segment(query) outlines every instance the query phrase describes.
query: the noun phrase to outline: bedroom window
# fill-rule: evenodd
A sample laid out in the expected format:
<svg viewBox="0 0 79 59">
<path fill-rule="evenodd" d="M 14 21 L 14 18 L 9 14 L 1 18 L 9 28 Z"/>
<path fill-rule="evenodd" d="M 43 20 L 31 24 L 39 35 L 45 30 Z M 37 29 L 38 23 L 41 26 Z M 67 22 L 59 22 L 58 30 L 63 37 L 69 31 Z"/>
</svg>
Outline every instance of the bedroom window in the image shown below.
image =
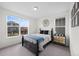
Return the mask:
<svg viewBox="0 0 79 59">
<path fill-rule="evenodd" d="M 20 31 L 21 35 L 29 34 L 28 33 L 29 25 L 29 21 L 27 20 L 22 20 L 22 22 L 20 22 Z"/>
<path fill-rule="evenodd" d="M 7 18 L 7 32 L 8 36 L 15 36 L 28 34 L 29 21 L 16 16 L 7 16 L 6 20 Z"/>
</svg>

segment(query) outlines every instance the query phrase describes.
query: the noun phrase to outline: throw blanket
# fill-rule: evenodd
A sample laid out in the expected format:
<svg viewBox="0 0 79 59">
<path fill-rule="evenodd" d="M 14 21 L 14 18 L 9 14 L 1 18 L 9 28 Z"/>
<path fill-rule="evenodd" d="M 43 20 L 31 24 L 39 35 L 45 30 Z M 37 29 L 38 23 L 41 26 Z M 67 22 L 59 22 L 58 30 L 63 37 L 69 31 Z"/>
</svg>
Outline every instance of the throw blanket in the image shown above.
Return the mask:
<svg viewBox="0 0 79 59">
<path fill-rule="evenodd" d="M 45 40 L 44 39 L 44 38 L 40 36 L 30 35 L 28 36 L 26 36 L 33 39 L 37 41 L 37 39 L 39 43 Z"/>
</svg>

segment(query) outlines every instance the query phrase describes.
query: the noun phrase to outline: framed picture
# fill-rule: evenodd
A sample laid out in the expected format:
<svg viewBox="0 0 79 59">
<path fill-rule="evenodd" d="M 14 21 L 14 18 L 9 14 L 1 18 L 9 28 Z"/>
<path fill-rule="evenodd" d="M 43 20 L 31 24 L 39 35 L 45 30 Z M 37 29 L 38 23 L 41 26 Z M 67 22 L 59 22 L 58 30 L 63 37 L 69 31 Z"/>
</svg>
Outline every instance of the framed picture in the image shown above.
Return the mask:
<svg viewBox="0 0 79 59">
<path fill-rule="evenodd" d="M 79 10 L 78 12 L 79 6 L 79 2 L 75 2 L 71 12 L 71 20 L 72 18 L 71 23 L 71 27 L 74 27 L 79 26 Z"/>
<path fill-rule="evenodd" d="M 76 16 L 77 16 L 77 26 L 79 26 L 79 11 Z"/>
</svg>

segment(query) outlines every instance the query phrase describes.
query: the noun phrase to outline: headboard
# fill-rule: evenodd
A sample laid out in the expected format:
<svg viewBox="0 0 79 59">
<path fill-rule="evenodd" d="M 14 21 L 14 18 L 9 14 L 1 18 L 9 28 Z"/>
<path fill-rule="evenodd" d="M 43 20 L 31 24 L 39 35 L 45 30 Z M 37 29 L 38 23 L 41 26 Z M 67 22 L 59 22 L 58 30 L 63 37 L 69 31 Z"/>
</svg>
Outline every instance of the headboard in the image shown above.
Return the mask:
<svg viewBox="0 0 79 59">
<path fill-rule="evenodd" d="M 49 30 L 40 30 L 40 34 L 49 34 Z"/>
<path fill-rule="evenodd" d="M 41 30 L 40 28 L 40 34 L 48 34 L 53 35 L 53 27 L 50 32 L 50 30 Z"/>
<path fill-rule="evenodd" d="M 52 41 L 53 39 L 53 27 L 50 32 L 50 30 L 41 30 L 40 28 L 40 34 L 50 34 L 51 38 Z"/>
</svg>

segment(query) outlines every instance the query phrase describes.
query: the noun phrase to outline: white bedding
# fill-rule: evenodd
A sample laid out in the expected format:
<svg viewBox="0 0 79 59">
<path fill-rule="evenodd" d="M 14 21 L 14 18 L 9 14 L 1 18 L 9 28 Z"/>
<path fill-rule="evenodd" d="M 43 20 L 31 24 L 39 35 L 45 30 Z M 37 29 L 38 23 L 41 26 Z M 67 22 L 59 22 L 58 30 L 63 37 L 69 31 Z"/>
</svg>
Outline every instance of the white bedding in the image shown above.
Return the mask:
<svg viewBox="0 0 79 59">
<path fill-rule="evenodd" d="M 30 35 L 40 36 L 44 38 L 44 41 L 40 42 L 39 45 L 39 50 L 43 50 L 44 49 L 43 46 L 49 42 L 50 40 L 51 42 L 51 36 L 46 34 L 32 34 Z M 28 35 L 24 35 L 24 40 L 26 40 L 35 44 L 36 44 L 36 40 L 33 39 L 28 37 Z"/>
</svg>

